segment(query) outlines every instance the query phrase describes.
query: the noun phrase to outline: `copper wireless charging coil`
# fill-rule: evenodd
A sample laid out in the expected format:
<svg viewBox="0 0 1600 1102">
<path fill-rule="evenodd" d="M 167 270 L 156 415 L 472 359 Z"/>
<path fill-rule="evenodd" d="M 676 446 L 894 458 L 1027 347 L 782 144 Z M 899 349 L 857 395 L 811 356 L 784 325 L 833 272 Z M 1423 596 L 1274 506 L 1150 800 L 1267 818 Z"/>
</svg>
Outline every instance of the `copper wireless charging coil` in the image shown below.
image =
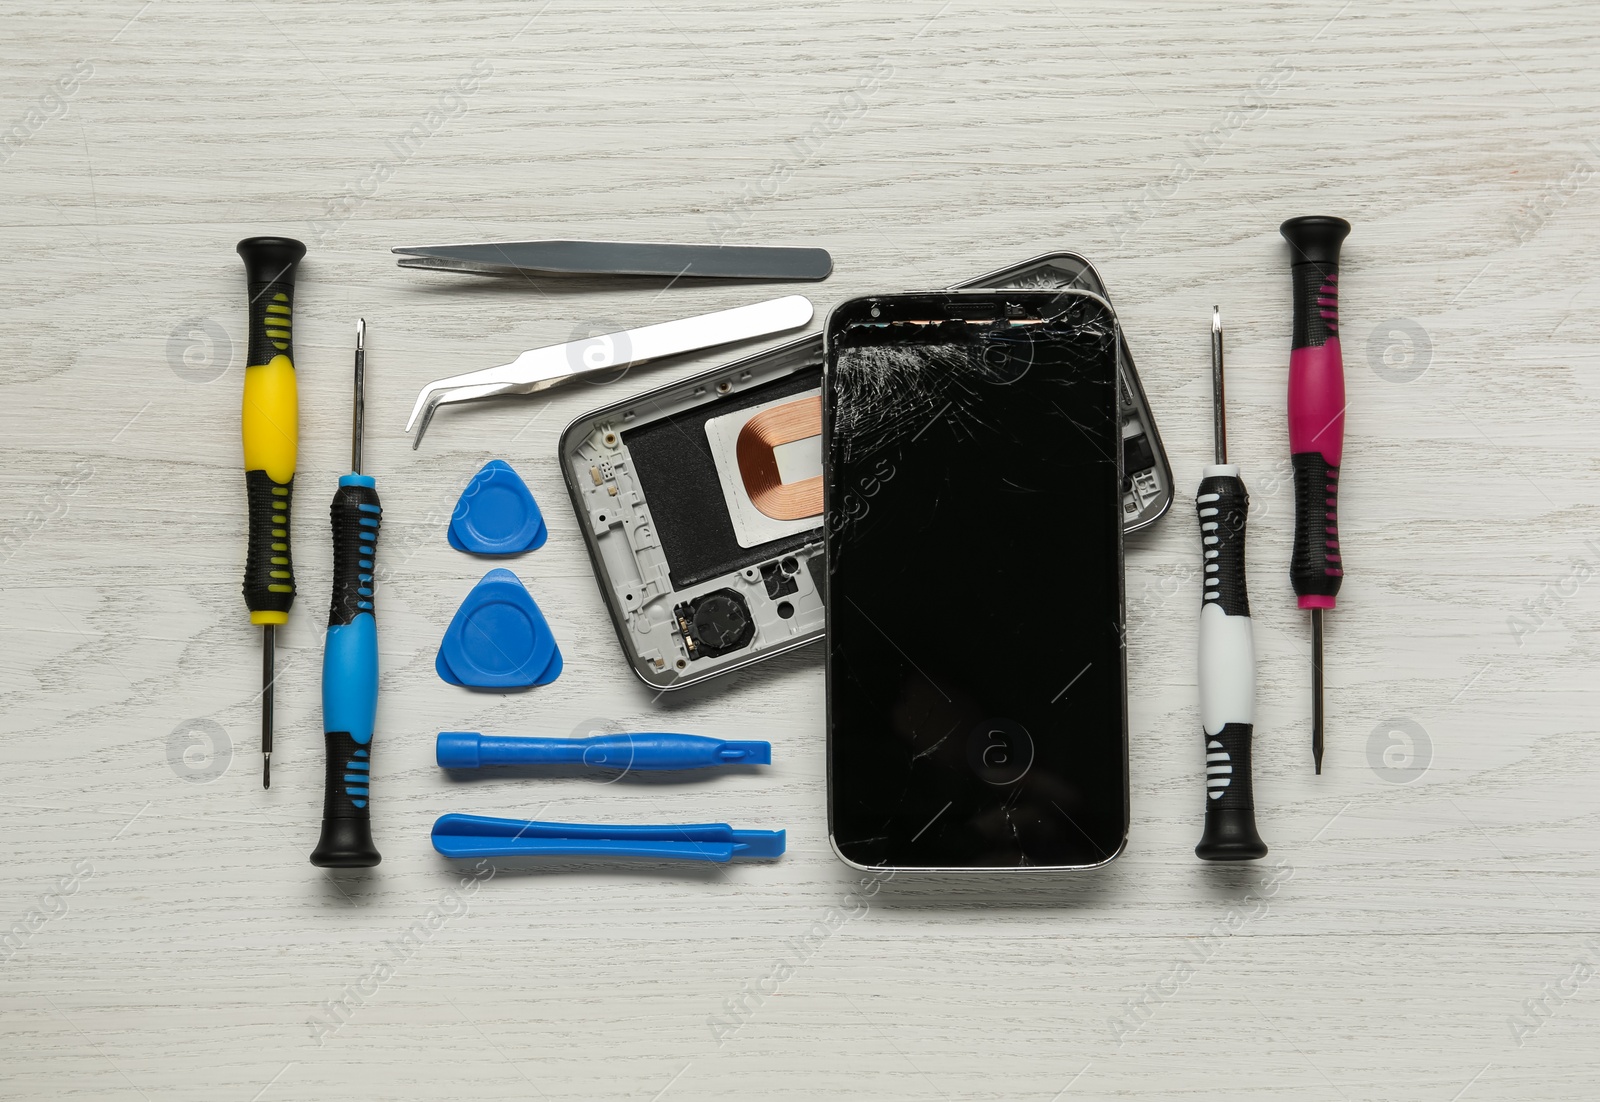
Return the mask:
<svg viewBox="0 0 1600 1102">
<path fill-rule="evenodd" d="M 751 502 L 762 513 L 773 520 L 792 521 L 820 515 L 823 507 L 823 478 L 819 475 L 790 483 L 782 482 L 775 450 L 782 445 L 819 436 L 822 428 L 821 395 L 814 395 L 760 411 L 741 428 L 736 443 L 736 458 L 744 488 Z"/>
</svg>

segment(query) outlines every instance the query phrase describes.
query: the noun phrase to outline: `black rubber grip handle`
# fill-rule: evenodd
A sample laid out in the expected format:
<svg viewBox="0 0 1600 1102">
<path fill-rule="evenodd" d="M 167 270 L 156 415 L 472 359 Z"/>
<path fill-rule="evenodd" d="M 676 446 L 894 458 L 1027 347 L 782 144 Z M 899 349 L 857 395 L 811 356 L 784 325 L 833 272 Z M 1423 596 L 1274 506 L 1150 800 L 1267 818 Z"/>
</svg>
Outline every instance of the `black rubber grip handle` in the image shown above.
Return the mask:
<svg viewBox="0 0 1600 1102">
<path fill-rule="evenodd" d="M 275 237 L 255 237 L 240 241 L 236 249 L 245 263 L 249 306 L 248 365 L 266 364 L 276 355 L 285 355 L 292 361 L 292 308 L 297 265 L 306 253 L 306 245 L 294 239 Z"/>
<path fill-rule="evenodd" d="M 253 612 L 269 611 L 287 613 L 291 607 L 296 591 L 289 540 L 293 479 L 281 484 L 274 482 L 264 470 L 248 470 L 246 474 L 248 518 L 247 549 L 243 593 L 249 610 Z"/>
<path fill-rule="evenodd" d="M 1226 615 L 1248 617 L 1250 613 L 1246 579 L 1246 532 L 1249 503 L 1247 492 L 1241 478 L 1229 475 L 1213 475 L 1202 480 L 1197 497 L 1204 552 L 1204 602 L 1218 604 Z"/>
<path fill-rule="evenodd" d="M 364 779 L 370 773 L 370 742 L 365 746 L 359 745 L 348 732 L 335 731 L 325 733 L 326 751 L 325 796 L 321 837 L 309 860 L 318 867 L 347 868 L 363 868 L 378 865 L 381 859 L 372 839 L 370 820 L 370 800 L 365 797 L 366 787 L 360 787 L 361 797 L 352 796 L 345 778 L 350 775 Z"/>
<path fill-rule="evenodd" d="M 1267 854 L 1267 847 L 1258 834 L 1254 817 L 1251 763 L 1252 724 L 1229 723 L 1214 735 L 1206 736 L 1208 777 L 1214 769 L 1229 768 L 1229 783 L 1214 800 L 1208 793 L 1202 839 L 1196 847 L 1196 856 L 1209 861 L 1255 860 Z"/>
<path fill-rule="evenodd" d="M 1216 735 L 1207 736 L 1208 768 L 1215 756 L 1226 755 L 1226 761 L 1218 760 L 1215 764 L 1231 766 L 1230 782 L 1216 799 L 1207 798 L 1207 817 L 1218 811 L 1254 811 L 1251 763 L 1253 724 L 1229 723 Z"/>
<path fill-rule="evenodd" d="M 1341 218 L 1330 216 L 1304 216 L 1286 220 L 1280 227 L 1280 232 L 1291 248 L 1291 269 L 1293 304 L 1293 328 L 1292 349 L 1321 346 L 1338 334 L 1337 291 L 1342 243 L 1351 231 L 1351 223 Z"/>
<path fill-rule="evenodd" d="M 1292 349 L 1323 346 L 1330 338 L 1338 335 L 1336 298 L 1339 267 L 1337 261 L 1330 263 L 1298 263 L 1291 266 L 1293 306 Z M 1330 308 L 1328 299 L 1336 300 Z"/>
<path fill-rule="evenodd" d="M 359 612 L 375 613 L 373 582 L 376 544 L 381 523 L 381 503 L 375 487 L 351 481 L 352 476 L 346 476 L 336 492 L 331 507 L 333 542 L 333 583 L 329 626 L 350 624 Z"/>
<path fill-rule="evenodd" d="M 1335 598 L 1342 583 L 1342 563 L 1338 535 L 1337 506 L 1339 467 L 1329 464 L 1321 452 L 1311 451 L 1292 455 L 1296 523 L 1292 543 L 1290 571 L 1292 585 L 1297 596 L 1317 595 Z"/>
</svg>

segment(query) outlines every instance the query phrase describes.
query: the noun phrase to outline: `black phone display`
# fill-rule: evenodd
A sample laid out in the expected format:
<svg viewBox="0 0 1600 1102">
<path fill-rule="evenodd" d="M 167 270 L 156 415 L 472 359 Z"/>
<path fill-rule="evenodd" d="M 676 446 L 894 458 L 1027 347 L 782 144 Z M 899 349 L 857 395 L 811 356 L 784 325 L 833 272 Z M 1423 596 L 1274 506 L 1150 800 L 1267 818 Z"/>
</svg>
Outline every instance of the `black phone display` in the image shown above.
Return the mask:
<svg viewBox="0 0 1600 1102">
<path fill-rule="evenodd" d="M 835 309 L 827 325 L 823 401 L 830 837 L 839 856 L 856 866 L 959 870 L 1092 867 L 1110 861 L 1124 845 L 1128 823 L 1125 655 L 1122 634 L 1122 455 L 1117 324 L 1109 303 L 1089 293 L 1006 291 L 879 296 L 850 301 Z"/>
</svg>

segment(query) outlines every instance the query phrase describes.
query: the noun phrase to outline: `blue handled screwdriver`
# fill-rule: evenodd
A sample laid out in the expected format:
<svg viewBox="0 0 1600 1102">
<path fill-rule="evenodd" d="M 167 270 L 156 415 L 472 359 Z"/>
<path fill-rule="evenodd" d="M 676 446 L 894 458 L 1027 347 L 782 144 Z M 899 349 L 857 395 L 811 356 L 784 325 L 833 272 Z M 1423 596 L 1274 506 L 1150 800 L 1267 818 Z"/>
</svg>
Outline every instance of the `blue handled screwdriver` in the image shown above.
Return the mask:
<svg viewBox="0 0 1600 1102">
<path fill-rule="evenodd" d="M 364 424 L 365 322 L 357 320 L 352 431 L 352 473 L 341 476 L 331 508 L 334 553 L 332 599 L 324 653 L 322 688 L 326 757 L 324 814 L 320 839 L 309 860 L 318 867 L 357 868 L 376 866 L 381 860 L 370 833 L 370 790 L 371 756 L 379 682 L 377 632 L 374 611 L 375 548 L 381 520 L 381 506 L 372 476 L 361 474 L 361 453 Z"/>
</svg>

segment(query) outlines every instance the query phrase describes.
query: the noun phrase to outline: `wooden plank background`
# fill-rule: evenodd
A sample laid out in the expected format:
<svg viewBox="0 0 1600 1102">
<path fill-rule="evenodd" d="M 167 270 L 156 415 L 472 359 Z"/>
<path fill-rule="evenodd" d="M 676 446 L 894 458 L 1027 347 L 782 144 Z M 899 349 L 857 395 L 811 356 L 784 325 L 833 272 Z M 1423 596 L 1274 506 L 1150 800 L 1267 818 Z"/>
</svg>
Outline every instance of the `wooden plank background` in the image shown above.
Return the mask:
<svg viewBox="0 0 1600 1102">
<path fill-rule="evenodd" d="M 1600 103 L 1594 3 L 1016 3 L 344 3 L 101 0 L 6 10 L 0 26 L 0 693 L 0 1094 L 21 1099 L 863 1098 L 1593 1099 L 1600 982 L 1596 703 L 1600 368 L 1593 297 L 1600 197 Z M 656 699 L 629 675 L 610 631 L 553 460 L 558 431 L 580 411 L 712 363 L 646 368 L 611 386 L 443 414 L 416 453 L 400 430 L 419 385 L 600 326 L 642 324 L 752 300 L 750 288 L 495 284 L 396 269 L 390 245 L 543 236 L 703 240 L 826 245 L 838 274 L 809 290 L 820 308 L 869 290 L 938 286 L 1055 248 L 1078 249 L 1103 268 L 1167 443 L 1181 500 L 1128 554 L 1134 828 L 1126 856 L 1094 876 L 900 879 L 862 888 L 825 840 L 821 654 L 813 649 L 697 692 Z M 1255 495 L 1250 552 L 1260 676 L 1256 788 L 1269 859 L 1246 869 L 1200 865 L 1194 487 L 1209 455 L 1208 312 L 1218 302 L 1228 325 L 1232 446 Z M 318 676 L 330 565 L 323 509 L 347 457 L 349 348 L 356 315 L 370 322 L 368 464 L 383 491 L 382 693 L 375 824 L 385 863 L 367 876 L 313 870 L 322 773 Z M 1334 212 L 1353 221 L 1341 288 L 1350 405 L 1342 514 L 1349 578 L 1328 627 L 1328 769 L 1309 767 L 1308 632 L 1285 577 L 1291 518 L 1283 396 L 1290 321 L 1282 218 Z M 275 788 L 258 787 L 258 636 L 243 616 L 238 403 L 245 347 L 239 238 L 267 231 L 306 239 L 295 325 L 303 411 L 295 546 L 302 595 L 283 641 Z M 492 455 L 515 462 L 545 507 L 550 543 L 515 564 L 551 620 L 568 662 L 559 682 L 522 696 L 472 695 L 440 683 L 431 662 L 448 617 L 486 564 L 447 548 L 443 521 L 470 472 Z M 727 821 L 790 831 L 785 860 L 715 869 L 557 866 L 472 878 L 430 851 L 429 824 L 448 810 L 599 821 Z M 774 741 L 770 771 L 668 783 L 506 779 L 453 784 L 431 762 L 438 729 L 564 734 L 593 720 Z M 180 753 L 198 731 L 215 753 Z"/>
</svg>

